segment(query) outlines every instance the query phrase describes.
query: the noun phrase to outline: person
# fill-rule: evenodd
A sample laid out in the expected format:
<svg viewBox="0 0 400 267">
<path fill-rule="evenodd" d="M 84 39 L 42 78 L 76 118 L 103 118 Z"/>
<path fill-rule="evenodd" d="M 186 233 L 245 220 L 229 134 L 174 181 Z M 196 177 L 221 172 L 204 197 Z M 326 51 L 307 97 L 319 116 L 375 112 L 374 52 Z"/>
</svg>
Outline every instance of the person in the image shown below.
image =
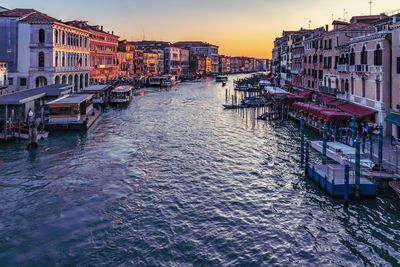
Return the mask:
<svg viewBox="0 0 400 267">
<path fill-rule="evenodd" d="M 362 129 L 362 136 L 365 138 L 369 137 L 368 136 L 368 131 L 367 127 L 364 126 Z"/>
<path fill-rule="evenodd" d="M 391 145 L 394 146 L 395 146 L 397 142 L 396 143 L 396 139 L 392 136 L 391 137 Z"/>
</svg>

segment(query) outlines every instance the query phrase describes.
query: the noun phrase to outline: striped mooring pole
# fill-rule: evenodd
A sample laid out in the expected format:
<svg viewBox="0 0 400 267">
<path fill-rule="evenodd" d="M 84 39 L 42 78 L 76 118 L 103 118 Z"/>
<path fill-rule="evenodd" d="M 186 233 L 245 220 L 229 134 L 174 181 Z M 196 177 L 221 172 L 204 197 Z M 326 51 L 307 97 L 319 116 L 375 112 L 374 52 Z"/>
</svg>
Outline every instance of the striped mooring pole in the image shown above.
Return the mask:
<svg viewBox="0 0 400 267">
<path fill-rule="evenodd" d="M 300 150 L 301 157 L 301 161 L 303 164 L 304 158 L 304 123 L 305 119 L 302 113 L 301 118 L 300 131 L 301 151 Z"/>
<path fill-rule="evenodd" d="M 326 124 L 326 122 L 323 127 L 323 156 L 326 157 L 327 147 L 327 132 L 328 128 Z"/>
<path fill-rule="evenodd" d="M 381 172 L 383 168 L 382 163 L 383 165 L 383 127 L 381 123 L 378 128 L 379 132 L 378 141 L 379 142 L 378 147 L 378 159 L 379 169 Z"/>
<path fill-rule="evenodd" d="M 339 130 L 339 142 L 341 142 L 342 144 L 343 138 L 343 130 L 341 127 Z"/>
<path fill-rule="evenodd" d="M 347 206 L 348 206 L 349 192 L 349 164 L 348 166 L 346 163 L 344 172 L 345 176 L 345 180 L 344 193 L 344 198 L 345 202 L 344 205 Z"/>
<path fill-rule="evenodd" d="M 360 196 L 360 141 L 358 137 L 357 137 L 354 143 L 355 143 L 356 154 L 355 157 L 355 194 L 356 198 L 359 198 Z"/>
<path fill-rule="evenodd" d="M 372 132 L 369 137 L 370 144 L 369 142 L 370 148 L 370 160 L 373 161 L 373 143 Z"/>
<path fill-rule="evenodd" d="M 354 143 L 356 139 L 356 118 L 353 114 L 352 121 L 352 137 L 353 147 L 355 147 L 355 143 Z"/>
<path fill-rule="evenodd" d="M 334 128 L 334 140 L 336 143 L 337 139 L 337 126 L 335 123 Z"/>
</svg>

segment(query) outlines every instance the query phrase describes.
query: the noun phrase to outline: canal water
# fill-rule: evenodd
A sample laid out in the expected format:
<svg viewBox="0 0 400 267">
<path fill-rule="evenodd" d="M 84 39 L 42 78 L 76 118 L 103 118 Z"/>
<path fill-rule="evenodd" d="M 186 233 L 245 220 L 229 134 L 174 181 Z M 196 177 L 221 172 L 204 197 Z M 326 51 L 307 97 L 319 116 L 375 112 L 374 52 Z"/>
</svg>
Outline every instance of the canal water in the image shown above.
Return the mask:
<svg viewBox="0 0 400 267">
<path fill-rule="evenodd" d="M 211 80 L 183 83 L 170 89 L 144 89 L 136 94 L 132 103 L 128 107 L 110 108 L 104 112 L 95 126 L 86 133 L 52 133 L 47 140 L 40 141 L 38 151 L 27 152 L 24 142 L 0 145 L 0 266 L 107 265 L 198 266 L 343 265 L 400 265 L 400 200 L 384 186 L 379 186 L 377 198 L 358 201 L 352 200 L 348 209 L 344 209 L 342 200 L 329 197 L 313 183 L 304 177 L 299 161 L 298 125 L 290 121 L 268 123 L 251 121 L 251 111 L 247 114 L 221 109 L 225 99 L 225 88 Z M 236 76 L 231 76 L 227 87 L 232 91 L 232 80 Z"/>
</svg>

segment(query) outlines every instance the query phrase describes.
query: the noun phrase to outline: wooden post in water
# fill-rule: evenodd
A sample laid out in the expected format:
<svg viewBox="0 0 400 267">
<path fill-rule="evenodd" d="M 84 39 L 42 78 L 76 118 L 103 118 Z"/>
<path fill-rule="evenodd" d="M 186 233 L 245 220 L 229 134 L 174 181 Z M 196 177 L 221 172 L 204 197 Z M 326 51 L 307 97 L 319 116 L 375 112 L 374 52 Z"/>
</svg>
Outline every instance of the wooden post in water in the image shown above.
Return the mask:
<svg viewBox="0 0 400 267">
<path fill-rule="evenodd" d="M 7 141 L 7 124 L 8 110 L 8 106 L 6 103 L 5 108 L 5 120 L 4 133 L 4 137 L 6 143 Z"/>
<path fill-rule="evenodd" d="M 355 147 L 356 151 L 355 160 L 355 194 L 356 198 L 359 198 L 360 196 L 360 141 L 358 137 L 355 140 Z"/>
<path fill-rule="evenodd" d="M 306 147 L 305 163 L 305 175 L 308 176 L 309 162 L 309 142 L 307 141 L 305 145 Z"/>
<path fill-rule="evenodd" d="M 300 151 L 301 161 L 303 164 L 304 158 L 304 116 L 302 115 L 301 114 L 301 118 L 300 123 L 301 121 L 300 128 L 300 138 L 301 144 L 300 144 L 301 146 Z"/>
<path fill-rule="evenodd" d="M 18 120 L 18 141 L 22 140 L 21 139 L 21 124 L 19 118 Z"/>
<path fill-rule="evenodd" d="M 345 178 L 344 195 L 344 201 L 345 199 L 344 205 L 347 206 L 348 206 L 349 190 L 349 165 L 346 164 L 345 167 L 344 174 Z"/>
<path fill-rule="evenodd" d="M 383 127 L 381 123 L 378 128 L 379 132 L 378 139 L 378 158 L 379 170 L 382 171 L 383 169 L 383 136 Z"/>
</svg>

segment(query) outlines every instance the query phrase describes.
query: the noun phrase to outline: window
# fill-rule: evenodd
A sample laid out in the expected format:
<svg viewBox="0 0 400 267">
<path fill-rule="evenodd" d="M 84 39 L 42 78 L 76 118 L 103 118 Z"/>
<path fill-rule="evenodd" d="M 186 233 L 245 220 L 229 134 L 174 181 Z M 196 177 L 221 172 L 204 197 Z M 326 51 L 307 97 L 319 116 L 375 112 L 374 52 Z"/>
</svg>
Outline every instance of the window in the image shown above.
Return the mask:
<svg viewBox="0 0 400 267">
<path fill-rule="evenodd" d="M 363 46 L 361 53 L 360 65 L 361 64 L 362 64 L 366 65 L 367 63 L 367 51 L 365 46 Z"/>
<path fill-rule="evenodd" d="M 20 78 L 20 86 L 26 86 L 27 84 L 27 79 L 25 78 Z"/>
<path fill-rule="evenodd" d="M 354 94 L 354 79 L 352 76 L 351 81 L 351 94 Z"/>
<path fill-rule="evenodd" d="M 55 67 L 58 67 L 58 58 L 59 60 L 58 56 L 58 52 L 56 52 L 55 55 Z"/>
<path fill-rule="evenodd" d="M 339 57 L 337 56 L 335 56 L 335 62 L 334 69 L 337 69 L 338 61 L 339 61 Z"/>
<path fill-rule="evenodd" d="M 366 83 L 365 85 L 365 80 L 363 77 L 362 82 L 362 97 L 365 97 L 366 89 L 365 87 Z"/>
<path fill-rule="evenodd" d="M 62 58 L 62 66 L 65 67 L 65 54 L 63 51 Z"/>
<path fill-rule="evenodd" d="M 320 54 L 319 61 L 319 63 L 322 63 L 323 61 L 323 54 Z"/>
<path fill-rule="evenodd" d="M 56 43 L 60 42 L 58 40 L 58 30 L 55 30 L 55 43 Z"/>
<path fill-rule="evenodd" d="M 380 101 L 380 82 L 378 79 L 376 82 L 376 101 Z"/>
<path fill-rule="evenodd" d="M 13 85 L 13 78 L 11 77 L 8 78 L 8 83 L 9 85 Z"/>
<path fill-rule="evenodd" d="M 45 65 L 45 59 L 44 52 L 39 52 L 38 57 L 38 67 L 44 67 Z"/>
<path fill-rule="evenodd" d="M 376 50 L 374 52 L 374 65 L 382 65 L 382 51 L 379 44 L 377 44 Z"/>
<path fill-rule="evenodd" d="M 62 44 L 65 45 L 65 32 L 62 32 Z"/>
<path fill-rule="evenodd" d="M 332 49 L 332 39 L 329 39 L 329 49 Z"/>
<path fill-rule="evenodd" d="M 39 38 L 39 43 L 44 43 L 45 41 L 45 31 L 42 29 L 40 29 L 38 33 L 38 38 L 39 36 L 38 40 Z"/>
<path fill-rule="evenodd" d="M 355 63 L 355 55 L 353 47 L 351 50 L 350 57 L 350 65 L 354 65 Z"/>
<path fill-rule="evenodd" d="M 340 46 L 339 45 L 339 37 L 337 35 L 336 40 L 336 47 Z"/>
</svg>

